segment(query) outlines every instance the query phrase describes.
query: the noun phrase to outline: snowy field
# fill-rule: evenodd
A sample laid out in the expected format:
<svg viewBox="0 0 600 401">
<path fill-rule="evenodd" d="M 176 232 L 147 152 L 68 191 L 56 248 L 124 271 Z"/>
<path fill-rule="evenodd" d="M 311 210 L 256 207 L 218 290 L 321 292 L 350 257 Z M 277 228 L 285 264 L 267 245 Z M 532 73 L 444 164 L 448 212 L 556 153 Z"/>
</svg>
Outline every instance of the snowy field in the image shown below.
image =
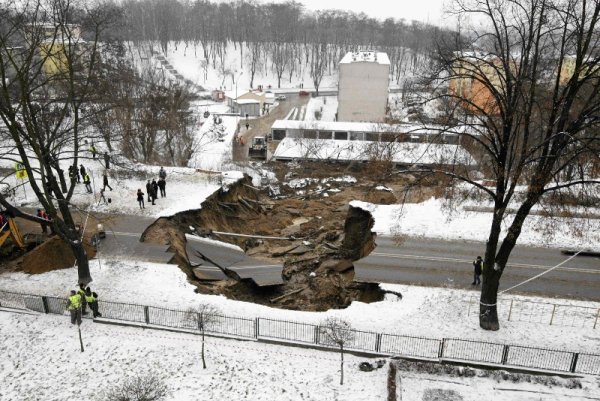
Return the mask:
<svg viewBox="0 0 600 401">
<path fill-rule="evenodd" d="M 0 312 L 0 384 L 0 398 L 4 401 L 62 401 L 68 399 L 103 401 L 103 392 L 130 377 L 154 372 L 169 388 L 168 401 L 216 400 L 293 401 L 373 401 L 387 399 L 387 365 L 371 372 L 358 371 L 358 363 L 375 360 L 345 355 L 345 385 L 339 385 L 339 354 L 335 353 L 228 339 L 206 337 L 206 353 L 207 369 L 202 369 L 200 336 L 82 322 L 82 334 L 85 352 L 80 352 L 77 329 L 68 322 L 68 317 L 24 315 Z M 533 401 L 598 400 L 598 382 L 591 378 L 581 379 L 582 388 L 568 389 L 564 385 L 548 387 L 539 384 L 515 383 L 479 377 L 467 378 L 399 371 L 400 385 L 398 391 L 404 401 L 422 401 L 425 393 L 461 395 L 463 401 L 477 401 L 484 393 L 487 399 Z M 435 400 L 456 399 L 442 397 Z M 561 384 L 567 381 L 558 379 Z"/>
</svg>

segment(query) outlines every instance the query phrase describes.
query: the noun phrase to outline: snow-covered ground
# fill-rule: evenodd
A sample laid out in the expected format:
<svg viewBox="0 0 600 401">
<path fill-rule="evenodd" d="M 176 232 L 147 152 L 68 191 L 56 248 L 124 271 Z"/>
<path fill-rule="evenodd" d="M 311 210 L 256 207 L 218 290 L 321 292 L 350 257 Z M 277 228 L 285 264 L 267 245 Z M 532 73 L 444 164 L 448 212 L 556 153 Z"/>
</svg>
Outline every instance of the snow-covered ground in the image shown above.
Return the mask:
<svg viewBox="0 0 600 401">
<path fill-rule="evenodd" d="M 577 328 L 545 324 L 508 321 L 501 320 L 502 329 L 496 332 L 484 331 L 479 328 L 477 316 L 469 313 L 469 304 L 476 291 L 387 284 L 382 287 L 404 294 L 402 301 L 393 295 L 387 295 L 384 301 L 368 304 L 354 301 L 347 309 L 322 312 L 308 312 L 285 310 L 228 299 L 222 296 L 195 294 L 194 286 L 188 283 L 186 276 L 177 266 L 118 260 L 103 260 L 101 255 L 101 261 L 95 260 L 90 261 L 93 280 L 92 287 L 99 295 L 101 300 L 130 303 L 134 300 L 147 305 L 179 310 L 183 310 L 203 304 L 216 306 L 225 315 L 250 318 L 258 317 L 318 324 L 330 316 L 338 317 L 349 321 L 355 329 L 395 334 L 434 338 L 460 338 L 500 343 L 508 343 L 574 351 L 599 349 L 600 343 L 600 331 L 589 327 Z M 44 295 L 66 297 L 69 290 L 74 288 L 77 274 L 75 267 L 36 275 L 28 275 L 20 272 L 0 274 L 0 289 L 10 291 Z M 568 301 L 574 305 L 599 308 L 598 304 L 590 302 Z M 515 297 L 520 300 L 543 301 L 540 297 Z"/>
<path fill-rule="evenodd" d="M 207 337 L 206 352 L 207 369 L 202 369 L 200 336 L 190 334 L 172 333 L 82 322 L 82 335 L 85 352 L 80 352 L 77 330 L 68 321 L 68 317 L 23 315 L 0 312 L 0 384 L 0 398 L 4 401 L 62 401 L 68 399 L 103 400 L 103 392 L 130 377 L 153 373 L 167 385 L 170 393 L 166 399 L 170 401 L 214 400 L 299 401 L 327 401 L 331 400 L 362 401 L 387 399 L 387 363 L 383 368 L 370 372 L 358 371 L 358 363 L 374 360 L 345 355 L 345 385 L 339 385 L 339 354 L 335 353 L 251 342 Z M 550 388 L 538 384 L 501 382 L 481 377 L 460 378 L 399 371 L 402 400 L 422 401 L 425 392 L 453 391 L 462 396 L 464 401 L 478 401 L 484 393 L 488 399 L 499 400 L 592 400 L 598 389 L 592 378 L 582 380 L 583 389 L 571 389 L 561 386 Z"/>
<path fill-rule="evenodd" d="M 335 121 L 338 105 L 337 96 L 320 96 L 311 98 L 306 106 L 305 118 L 303 119 L 306 121 L 312 121 L 316 120 L 325 121 Z M 317 111 L 320 117 L 318 119 L 316 113 Z"/>
<path fill-rule="evenodd" d="M 487 238 L 492 219 L 491 213 L 466 211 L 462 209 L 449 211 L 444 205 L 444 200 L 432 198 L 424 202 L 416 204 L 394 205 L 377 205 L 359 201 L 351 202 L 352 206 L 359 207 L 371 212 L 375 220 L 373 231 L 386 235 L 402 235 L 418 237 L 438 238 L 452 240 L 470 240 L 484 242 Z M 576 249 L 600 249 L 600 219 L 564 218 L 557 218 L 553 220 L 540 216 L 530 215 L 525 222 L 518 241 L 520 245 L 563 247 L 572 247 Z M 485 202 L 468 202 L 461 206 L 486 206 Z M 508 213 L 503 228 L 504 233 L 513 216 Z M 551 229 L 547 229 L 549 224 L 553 224 Z"/>
<path fill-rule="evenodd" d="M 235 49 L 233 43 L 229 43 L 224 53 L 223 64 L 219 61 L 213 66 L 212 59 L 205 60 L 201 45 L 193 46 L 187 46 L 183 43 L 177 43 L 171 42 L 166 57 L 172 66 L 185 78 L 209 90 L 220 88 L 227 91 L 236 91 L 241 94 L 250 89 L 251 74 L 248 67 L 249 63 L 245 59 L 242 64 L 239 47 Z M 277 76 L 269 66 L 273 65 L 270 61 L 263 64 L 255 73 L 253 85 L 256 89 L 260 84 L 266 90 L 270 85 L 272 89 L 277 88 Z M 311 89 L 313 86 L 308 67 L 296 73 L 290 78 L 289 74 L 285 74 L 281 81 L 282 88 L 300 88 L 300 84 L 304 83 L 304 88 Z M 321 88 L 336 87 L 338 78 L 337 69 L 330 74 L 325 74 L 321 82 Z M 244 59 L 248 53 L 248 49 L 244 47 Z"/>
</svg>

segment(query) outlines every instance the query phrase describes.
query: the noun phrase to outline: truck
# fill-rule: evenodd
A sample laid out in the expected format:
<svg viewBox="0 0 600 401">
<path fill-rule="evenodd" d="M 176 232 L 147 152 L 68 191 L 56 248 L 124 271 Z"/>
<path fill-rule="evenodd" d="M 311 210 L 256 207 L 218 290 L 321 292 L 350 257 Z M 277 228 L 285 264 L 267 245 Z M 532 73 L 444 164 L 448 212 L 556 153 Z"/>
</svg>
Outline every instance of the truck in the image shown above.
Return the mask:
<svg viewBox="0 0 600 401">
<path fill-rule="evenodd" d="M 264 136 L 257 136 L 252 139 L 252 142 L 249 148 L 249 157 L 256 159 L 262 159 L 266 160 L 267 156 L 267 145 L 266 140 Z"/>
</svg>

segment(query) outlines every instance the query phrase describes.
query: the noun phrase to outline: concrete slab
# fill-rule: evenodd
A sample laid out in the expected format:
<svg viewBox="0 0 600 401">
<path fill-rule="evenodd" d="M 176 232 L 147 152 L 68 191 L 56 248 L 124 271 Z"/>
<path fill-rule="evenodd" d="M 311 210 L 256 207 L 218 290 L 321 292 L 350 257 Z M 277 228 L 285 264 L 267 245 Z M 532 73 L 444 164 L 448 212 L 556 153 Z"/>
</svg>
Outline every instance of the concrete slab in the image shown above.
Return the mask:
<svg viewBox="0 0 600 401">
<path fill-rule="evenodd" d="M 259 286 L 283 285 L 282 274 L 283 265 L 279 264 L 272 264 L 268 262 L 248 257 L 239 247 L 226 243 L 190 235 L 186 235 L 186 250 L 190 264 L 198 267 L 194 268 L 194 272 L 199 279 L 213 280 L 226 279 L 226 275 L 220 269 L 218 273 L 215 269 L 220 268 L 231 271 L 237 274 L 242 280 L 247 279 L 253 280 Z"/>
</svg>

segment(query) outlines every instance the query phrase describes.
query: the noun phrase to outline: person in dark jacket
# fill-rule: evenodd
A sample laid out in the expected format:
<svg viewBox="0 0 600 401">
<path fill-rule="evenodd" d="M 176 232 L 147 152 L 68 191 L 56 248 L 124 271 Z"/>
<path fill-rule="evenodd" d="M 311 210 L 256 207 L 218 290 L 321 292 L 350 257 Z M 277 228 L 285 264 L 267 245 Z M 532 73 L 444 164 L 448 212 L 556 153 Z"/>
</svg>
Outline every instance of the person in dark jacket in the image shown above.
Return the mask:
<svg viewBox="0 0 600 401">
<path fill-rule="evenodd" d="M 107 173 L 105 172 L 104 171 L 103 180 L 103 190 L 107 189 L 105 188 L 108 187 L 112 192 L 112 187 L 109 185 Z"/>
<path fill-rule="evenodd" d="M 146 186 L 147 201 L 150 202 L 152 202 L 151 198 L 152 192 L 152 185 L 150 180 L 148 180 Z"/>
<path fill-rule="evenodd" d="M 76 182 L 78 174 L 77 175 L 76 169 L 73 165 L 69 165 L 68 169 L 68 173 L 71 184 L 74 184 Z"/>
<path fill-rule="evenodd" d="M 154 202 L 157 198 L 159 186 L 154 178 L 152 181 L 152 202 L 153 206 L 155 204 Z"/>
<path fill-rule="evenodd" d="M 484 267 L 484 263 L 481 256 L 477 256 L 476 260 L 474 262 L 473 260 L 474 272 L 474 280 L 471 285 L 479 285 L 481 282 L 480 277 L 482 273 Z"/>
<path fill-rule="evenodd" d="M 105 168 L 107 169 L 110 169 L 110 155 L 105 150 L 104 155 Z"/>
<path fill-rule="evenodd" d="M 160 170 L 159 171 L 159 178 L 163 178 L 161 179 L 166 180 L 167 174 L 165 168 L 161 166 Z"/>
<path fill-rule="evenodd" d="M 140 209 L 145 209 L 144 202 L 144 193 L 140 190 L 142 189 L 138 189 L 137 192 L 137 199 Z"/>
<path fill-rule="evenodd" d="M 79 172 L 81 176 L 81 178 L 84 178 L 86 174 L 86 170 L 84 166 L 81 163 L 80 167 Z M 80 181 L 78 177 L 78 182 L 80 182 Z M 79 175 L 77 176 L 79 177 Z"/>
<path fill-rule="evenodd" d="M 166 197 L 166 183 L 165 179 L 161 177 L 158 182 L 157 184 L 160 190 L 160 193 L 161 197 Z"/>
</svg>

